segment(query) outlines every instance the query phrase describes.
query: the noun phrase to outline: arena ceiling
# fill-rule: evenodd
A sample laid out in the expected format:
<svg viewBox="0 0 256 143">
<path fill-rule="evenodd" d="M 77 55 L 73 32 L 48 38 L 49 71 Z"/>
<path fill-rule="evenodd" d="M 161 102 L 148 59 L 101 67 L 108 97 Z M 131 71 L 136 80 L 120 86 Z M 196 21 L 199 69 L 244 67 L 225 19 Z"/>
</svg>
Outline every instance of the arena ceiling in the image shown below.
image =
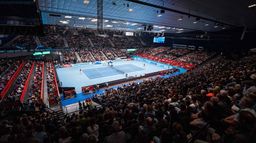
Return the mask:
<svg viewBox="0 0 256 143">
<path fill-rule="evenodd" d="M 198 30 L 203 31 L 219 31 L 225 29 L 230 29 L 236 27 L 246 27 L 253 30 L 256 26 L 256 8 L 248 8 L 249 5 L 256 3 L 255 0 L 202 0 L 129 0 L 103 0 L 104 28 L 113 29 L 138 30 L 144 30 L 144 25 L 154 25 L 153 31 L 160 32 L 176 33 L 194 31 Z M 81 27 L 96 28 L 97 20 L 95 18 L 97 15 L 97 0 L 39 0 L 39 6 L 42 13 L 42 19 L 44 24 L 64 24 L 77 27 Z"/>
</svg>

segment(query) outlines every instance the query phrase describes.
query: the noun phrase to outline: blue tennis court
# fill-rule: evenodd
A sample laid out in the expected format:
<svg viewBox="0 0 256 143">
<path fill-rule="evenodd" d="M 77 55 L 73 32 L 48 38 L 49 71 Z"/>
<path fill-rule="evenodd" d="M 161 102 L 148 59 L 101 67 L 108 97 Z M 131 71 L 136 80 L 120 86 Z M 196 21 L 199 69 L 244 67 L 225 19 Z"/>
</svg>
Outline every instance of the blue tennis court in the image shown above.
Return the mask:
<svg viewBox="0 0 256 143">
<path fill-rule="evenodd" d="M 103 77 L 114 76 L 119 74 L 123 74 L 127 73 L 140 71 L 143 70 L 143 69 L 134 65 L 130 64 L 125 64 L 123 65 L 119 65 L 112 67 L 103 67 L 88 69 L 83 70 L 84 74 L 90 79 L 102 78 Z"/>
<path fill-rule="evenodd" d="M 112 76 L 120 74 L 121 73 L 116 70 L 112 68 L 108 67 L 102 67 L 100 68 L 87 69 L 83 70 L 84 74 L 90 79 L 102 78 L 103 77 Z"/>
<path fill-rule="evenodd" d="M 172 66 L 159 64 L 151 64 L 151 62 L 147 62 L 139 59 L 136 59 L 132 60 L 117 60 L 113 61 L 113 67 L 107 66 L 106 64 L 102 63 L 98 64 L 88 63 L 82 63 L 72 64 L 72 67 L 62 68 L 58 68 L 56 69 L 58 77 L 59 80 L 63 88 L 64 87 L 75 87 L 75 89 L 78 94 L 82 92 L 81 87 L 86 86 L 104 83 L 110 82 L 110 81 L 122 79 L 127 78 L 126 75 L 129 77 L 135 77 L 142 76 L 146 74 L 172 68 Z"/>
<path fill-rule="evenodd" d="M 76 92 L 78 93 L 76 98 L 69 99 L 65 100 L 62 97 L 62 106 L 65 106 L 73 104 L 84 100 L 88 98 L 91 98 L 92 94 L 84 96 L 81 92 L 81 87 L 86 86 L 97 84 L 104 83 L 115 80 L 122 79 L 126 78 L 126 73 L 130 76 L 139 76 L 145 74 L 173 68 L 173 66 L 163 64 L 149 60 L 138 57 L 134 57 L 134 60 L 129 61 L 123 60 L 119 60 L 113 61 L 113 67 L 110 67 L 104 64 L 100 64 L 84 63 L 73 64 L 72 67 L 66 68 L 57 68 L 57 74 L 63 88 L 64 87 L 75 87 Z M 173 74 L 164 76 L 163 78 L 168 78 L 168 77 L 177 75 L 186 72 L 186 70 L 182 68 L 177 67 L 175 67 L 180 69 L 180 72 L 174 73 Z"/>
<path fill-rule="evenodd" d="M 137 66 L 130 64 L 126 64 L 124 65 L 120 65 L 113 67 L 116 69 L 125 73 L 129 73 L 134 72 L 141 71 L 144 69 Z"/>
</svg>

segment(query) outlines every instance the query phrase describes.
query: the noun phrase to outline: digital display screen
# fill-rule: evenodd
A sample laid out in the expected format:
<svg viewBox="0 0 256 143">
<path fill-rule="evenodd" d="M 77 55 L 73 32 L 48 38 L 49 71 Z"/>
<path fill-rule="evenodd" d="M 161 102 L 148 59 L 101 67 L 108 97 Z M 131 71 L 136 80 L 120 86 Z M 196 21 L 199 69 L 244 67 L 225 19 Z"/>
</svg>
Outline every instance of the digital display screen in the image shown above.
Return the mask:
<svg viewBox="0 0 256 143">
<path fill-rule="evenodd" d="M 44 51 L 42 52 L 35 52 L 34 51 L 33 56 L 45 55 L 50 54 L 50 51 Z"/>
<path fill-rule="evenodd" d="M 165 37 L 154 37 L 153 42 L 154 43 L 164 43 L 165 41 Z"/>
<path fill-rule="evenodd" d="M 134 36 L 134 33 L 132 32 L 125 32 L 125 35 L 128 36 Z"/>
<path fill-rule="evenodd" d="M 127 52 L 133 52 L 137 51 L 137 49 L 127 49 Z"/>
</svg>

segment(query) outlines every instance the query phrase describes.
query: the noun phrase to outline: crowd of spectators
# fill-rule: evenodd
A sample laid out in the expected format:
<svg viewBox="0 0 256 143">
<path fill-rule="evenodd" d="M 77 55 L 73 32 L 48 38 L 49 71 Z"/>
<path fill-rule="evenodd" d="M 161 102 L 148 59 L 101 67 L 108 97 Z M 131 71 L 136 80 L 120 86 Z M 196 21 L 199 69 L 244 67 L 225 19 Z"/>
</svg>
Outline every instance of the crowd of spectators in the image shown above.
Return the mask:
<svg viewBox="0 0 256 143">
<path fill-rule="evenodd" d="M 2 59 L 0 63 L 1 67 L 0 65 L 0 72 L 1 70 L 0 75 L 1 75 L 0 82 L 0 93 L 2 92 L 4 88 L 7 84 L 9 80 L 10 80 L 12 76 L 18 68 L 20 64 L 19 62 L 15 62 L 14 60 L 6 60 Z"/>
<path fill-rule="evenodd" d="M 55 72 L 52 62 L 47 63 L 46 75 L 44 71 L 44 67 L 45 63 L 43 61 L 39 62 L 40 61 L 26 60 L 0 60 L 4 63 L 6 69 L 1 74 L 1 96 L 3 97 L 0 101 L 1 112 L 16 111 L 38 111 L 46 106 L 43 102 L 43 100 L 47 95 L 44 96 L 44 88 L 47 87 L 47 94 L 48 92 L 50 106 L 58 105 L 58 100 L 57 83 L 54 72 Z M 7 88 L 7 83 L 10 84 L 7 91 L 2 94 L 3 89 Z M 46 79 L 46 85 L 42 84 Z M 13 81 L 11 84 L 7 82 Z M 47 78 L 44 79 L 44 75 Z"/>
<path fill-rule="evenodd" d="M 104 49 L 103 53 L 106 55 L 109 60 L 114 60 L 115 58 L 119 58 L 118 57 L 113 51 L 115 50 L 111 48 L 112 49 Z"/>
<path fill-rule="evenodd" d="M 93 56 L 92 55 L 92 54 L 89 49 L 82 49 L 78 51 L 78 53 L 81 59 L 81 62 L 94 62 L 95 61 Z"/>
<path fill-rule="evenodd" d="M 31 81 L 28 91 L 27 90 L 28 96 L 27 103 L 30 108 L 31 106 L 31 110 L 34 111 L 39 111 L 41 105 L 42 107 L 43 103 L 42 99 L 44 98 L 43 96 L 43 92 L 44 92 L 42 87 L 43 85 L 44 80 L 43 82 L 44 74 L 43 76 L 44 71 L 42 70 L 44 70 L 43 66 L 44 62 L 35 62 L 33 75 L 33 79 Z"/>
<path fill-rule="evenodd" d="M 7 94 L 5 98 L 4 97 L 1 104 L 3 104 L 5 105 L 1 107 L 3 107 L 2 110 L 19 110 L 20 104 L 22 101 L 21 96 L 23 91 L 25 87 L 25 84 L 29 74 L 30 70 L 32 66 L 32 64 L 31 62 L 27 62 L 24 66 L 17 78 L 14 82 L 11 91 L 8 93 Z"/>
<path fill-rule="evenodd" d="M 238 60 L 229 60 L 222 57 L 218 57 L 193 70 L 179 76 L 165 79 L 159 78 L 149 79 L 144 81 L 139 84 L 135 83 L 131 83 L 115 89 L 107 89 L 103 95 L 97 95 L 92 99 L 103 107 L 99 109 L 93 108 L 89 108 L 83 109 L 78 113 L 66 116 L 64 119 L 60 119 L 49 112 L 40 112 L 29 115 L 18 116 L 13 120 L 6 120 L 0 123 L 0 142 L 13 142 L 17 141 L 30 142 L 82 142 L 95 143 L 99 142 L 114 143 L 134 143 L 138 142 L 165 143 L 171 142 L 180 143 L 184 143 L 191 139 L 198 142 L 221 143 L 231 142 L 240 143 L 254 143 L 256 140 L 255 136 L 256 132 L 256 115 L 255 111 L 256 99 L 256 56 L 252 55 Z M 47 63 L 47 71 L 51 71 L 52 64 Z M 54 85 L 50 84 L 52 88 L 48 93 L 54 93 Z M 51 75 L 47 74 L 48 79 L 53 79 Z M 52 81 L 48 80 L 48 85 Z"/>
<path fill-rule="evenodd" d="M 45 47 L 54 48 L 62 48 L 67 47 L 64 44 L 64 37 L 62 37 L 66 34 L 64 34 L 65 28 L 64 28 L 57 26 L 45 26 L 44 29 L 44 36 L 39 36 L 39 40 L 41 45 Z"/>
<path fill-rule="evenodd" d="M 191 53 L 190 53 L 177 59 L 177 61 L 185 62 L 189 62 L 197 65 L 200 64 L 205 61 L 215 53 L 213 53 L 209 54 L 203 51 L 196 51 Z"/>
<path fill-rule="evenodd" d="M 66 64 L 76 63 L 77 61 L 77 57 L 76 57 L 74 49 L 72 49 L 68 51 L 62 51 L 62 55 L 64 59 L 63 58 L 63 63 Z"/>
<path fill-rule="evenodd" d="M 58 86 L 57 85 L 56 76 L 54 66 L 52 62 L 47 62 L 46 64 L 45 62 L 46 72 L 46 77 L 47 91 L 48 99 L 50 107 L 54 106 L 59 104 Z"/>
<path fill-rule="evenodd" d="M 1 74 L 0 78 L 1 76 L 0 81 L 0 94 L 4 89 L 5 87 L 10 80 L 11 78 L 14 74 L 18 68 L 21 63 L 20 61 L 8 60 L 6 60 L 2 59 L 1 61 L 1 65 L 0 69 L 1 71 L 0 76 Z"/>
<path fill-rule="evenodd" d="M 95 60 L 98 61 L 102 61 L 109 60 L 107 58 L 103 53 L 101 48 L 95 48 L 91 49 L 92 54 Z"/>
<path fill-rule="evenodd" d="M 89 36 L 94 35 L 94 34 L 91 30 L 75 29 L 67 29 L 65 33 L 65 38 L 68 44 L 69 49 L 70 48 L 79 49 L 92 47 L 92 46 L 89 41 Z"/>
<path fill-rule="evenodd" d="M 17 37 L 16 38 L 10 45 L 10 47 L 15 47 L 15 49 L 25 49 L 23 50 L 28 49 L 34 49 L 38 46 L 37 45 L 33 36 L 30 36 L 26 35 L 28 36 L 22 35 L 21 35 Z"/>
<path fill-rule="evenodd" d="M 201 64 L 212 57 L 216 53 L 210 53 L 210 54 L 205 51 L 199 50 L 193 50 L 181 48 L 180 49 L 178 48 L 171 49 L 168 47 L 159 47 L 161 48 L 156 48 L 148 49 L 150 48 L 141 49 L 136 52 L 136 54 L 145 58 L 149 58 L 149 59 L 177 66 L 180 66 L 189 69 L 193 68 L 197 65 Z"/>
<path fill-rule="evenodd" d="M 144 48 L 140 49 L 135 53 L 140 54 L 146 54 L 150 55 L 155 56 L 162 53 L 163 52 L 167 51 L 170 49 L 167 47 L 159 47 L 157 48 Z"/>
<path fill-rule="evenodd" d="M 182 56 L 190 52 L 191 52 L 191 50 L 183 48 L 173 48 L 175 49 L 171 49 L 169 52 L 169 53 L 174 55 L 178 57 L 181 56 Z"/>
</svg>

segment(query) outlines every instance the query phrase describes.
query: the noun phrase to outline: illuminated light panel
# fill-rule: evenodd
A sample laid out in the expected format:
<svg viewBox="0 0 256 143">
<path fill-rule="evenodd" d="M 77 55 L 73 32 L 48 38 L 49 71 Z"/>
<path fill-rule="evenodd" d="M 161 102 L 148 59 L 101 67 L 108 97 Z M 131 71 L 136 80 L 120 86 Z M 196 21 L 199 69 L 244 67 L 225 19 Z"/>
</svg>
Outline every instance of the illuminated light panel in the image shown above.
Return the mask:
<svg viewBox="0 0 256 143">
<path fill-rule="evenodd" d="M 253 5 L 249 5 L 248 8 L 251 8 L 256 7 L 256 4 L 251 4 Z"/>
<path fill-rule="evenodd" d="M 97 18 L 96 20 L 95 18 L 90 21 L 92 22 L 97 22 Z"/>
<path fill-rule="evenodd" d="M 68 21 L 62 20 L 58 21 L 63 24 L 68 24 Z"/>
<path fill-rule="evenodd" d="M 83 0 L 83 2 L 86 6 L 87 5 L 90 3 L 90 0 Z"/>
<path fill-rule="evenodd" d="M 112 21 L 112 23 L 117 24 L 115 23 L 119 23 L 116 21 Z"/>
<path fill-rule="evenodd" d="M 205 24 L 205 26 L 209 26 L 209 24 Z"/>
<path fill-rule="evenodd" d="M 127 25 L 131 23 L 128 22 L 123 23 Z"/>
<path fill-rule="evenodd" d="M 161 17 L 163 15 L 159 14 L 158 13 L 157 17 Z"/>
<path fill-rule="evenodd" d="M 104 27 L 108 27 L 109 28 L 114 26 L 112 25 L 107 25 Z"/>
<path fill-rule="evenodd" d="M 65 18 L 72 18 L 72 16 L 65 16 Z"/>
<path fill-rule="evenodd" d="M 104 22 L 109 22 L 109 20 L 104 20 Z"/>
<path fill-rule="evenodd" d="M 81 20 L 85 20 L 85 17 L 80 17 L 77 19 Z"/>
<path fill-rule="evenodd" d="M 134 10 L 131 8 L 129 8 L 128 11 L 131 12 Z"/>
</svg>

